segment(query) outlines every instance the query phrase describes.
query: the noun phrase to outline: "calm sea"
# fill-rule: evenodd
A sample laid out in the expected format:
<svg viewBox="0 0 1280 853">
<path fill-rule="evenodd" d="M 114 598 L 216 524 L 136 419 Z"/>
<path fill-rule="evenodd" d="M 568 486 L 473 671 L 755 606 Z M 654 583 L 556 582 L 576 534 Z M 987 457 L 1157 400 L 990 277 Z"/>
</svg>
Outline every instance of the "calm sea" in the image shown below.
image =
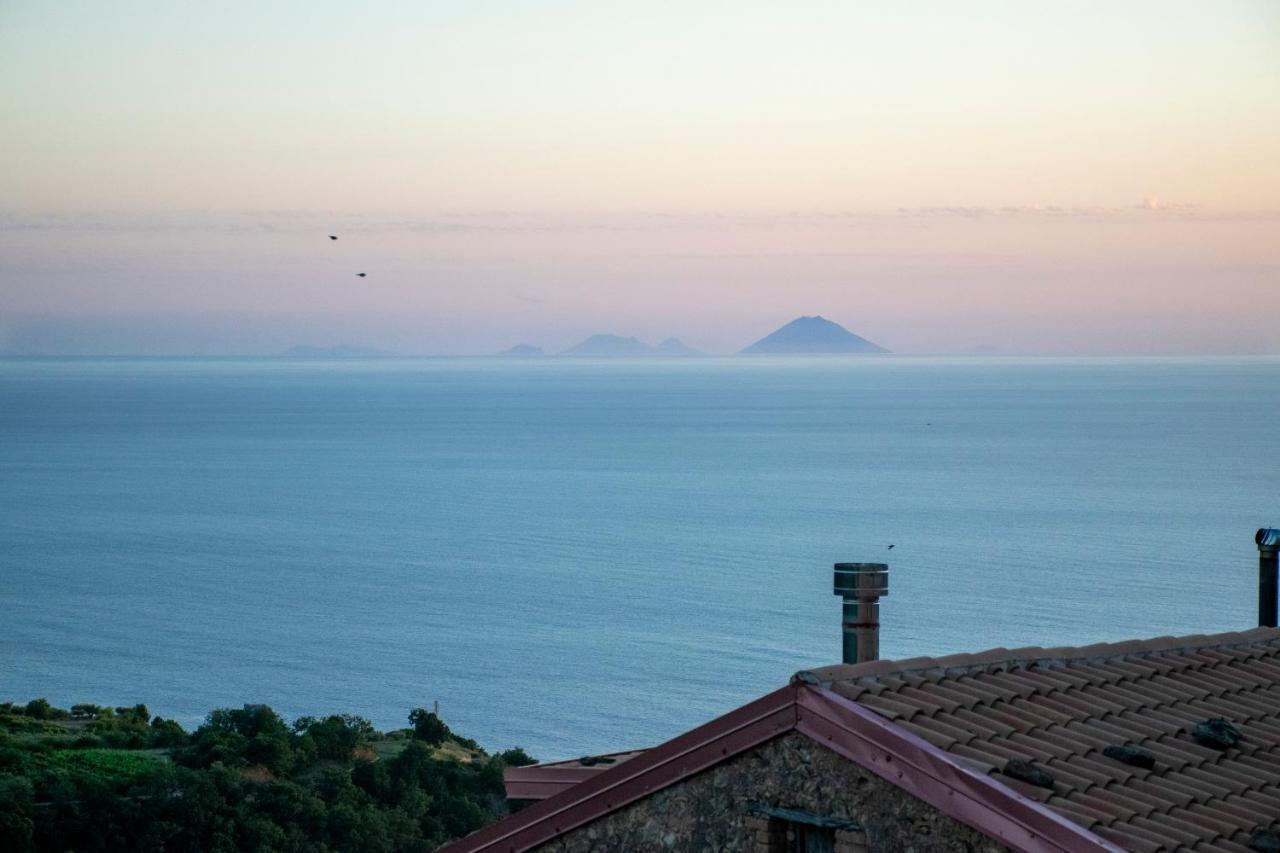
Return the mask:
<svg viewBox="0 0 1280 853">
<path fill-rule="evenodd" d="M 15 360 L 0 362 L 0 699 L 149 704 L 154 711 L 194 724 L 211 708 L 263 701 L 289 716 L 346 710 L 385 727 L 404 725 L 408 710 L 439 700 L 446 721 L 491 749 L 520 744 L 544 759 L 655 743 L 783 684 L 794 670 L 838 661 L 840 604 L 830 591 L 833 561 L 888 561 L 892 588 L 882 607 L 884 655 L 898 657 L 1034 644 L 1055 645 L 1251 627 L 1256 611 L 1255 527 L 1280 523 L 1280 360 L 892 359 L 857 360 L 497 361 Z"/>
</svg>

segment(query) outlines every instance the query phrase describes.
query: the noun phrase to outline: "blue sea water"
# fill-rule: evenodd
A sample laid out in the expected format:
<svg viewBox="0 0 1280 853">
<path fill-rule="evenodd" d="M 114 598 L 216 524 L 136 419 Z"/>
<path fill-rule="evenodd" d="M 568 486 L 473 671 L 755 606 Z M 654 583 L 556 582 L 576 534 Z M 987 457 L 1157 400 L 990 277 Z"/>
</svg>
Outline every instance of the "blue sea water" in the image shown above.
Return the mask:
<svg viewBox="0 0 1280 853">
<path fill-rule="evenodd" d="M 449 725 L 493 749 L 519 744 L 545 759 L 656 743 L 785 683 L 794 670 L 838 661 L 840 602 L 830 593 L 833 561 L 888 561 L 892 588 L 882 605 L 882 654 L 893 657 L 1249 628 L 1256 620 L 1255 527 L 1280 523 L 1280 359 L 938 359 L 893 357 L 857 360 L 519 361 L 449 359 L 344 361 L 220 360 L 13 360 L 0 362 L 0 699 L 135 704 L 193 725 L 211 708 L 264 701 L 288 716 L 344 711 L 396 728 L 411 708 L 438 700 Z"/>
</svg>

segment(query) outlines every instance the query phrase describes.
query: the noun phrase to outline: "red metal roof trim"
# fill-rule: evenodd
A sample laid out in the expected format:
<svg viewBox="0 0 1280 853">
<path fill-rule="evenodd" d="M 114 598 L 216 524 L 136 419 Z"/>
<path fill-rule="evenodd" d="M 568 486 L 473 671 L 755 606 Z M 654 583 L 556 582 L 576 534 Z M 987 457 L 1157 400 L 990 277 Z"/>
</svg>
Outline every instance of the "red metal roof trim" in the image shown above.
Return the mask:
<svg viewBox="0 0 1280 853">
<path fill-rule="evenodd" d="M 951 755 L 838 694 L 824 688 L 804 686 L 798 692 L 797 730 L 946 814 L 1015 849 L 1029 853 L 1076 853 L 1080 851 L 1115 853 L 1123 849 L 1069 821 L 1039 803 L 1026 798 L 997 781 L 960 765 Z"/>
<path fill-rule="evenodd" d="M 622 752 L 590 757 L 595 761 L 602 759 L 612 759 L 611 761 L 582 765 L 582 758 L 505 768 L 503 776 L 507 799 L 532 801 L 546 799 L 585 780 L 601 774 L 620 764 L 638 757 L 648 750 L 630 750 Z"/>
<path fill-rule="evenodd" d="M 559 779 L 553 780 L 539 779 L 513 778 L 504 774 L 504 785 L 506 797 L 511 800 L 538 801 L 546 799 L 574 787 L 584 780 L 605 771 L 602 769 L 596 773 L 587 775 L 574 779 Z"/>
<path fill-rule="evenodd" d="M 443 848 L 451 853 L 471 853 L 476 850 L 515 853 L 529 849 L 619 809 L 631 803 L 795 728 L 797 687 L 788 685 L 574 786 Z"/>
<path fill-rule="evenodd" d="M 827 688 L 792 683 L 640 755 L 581 782 L 444 848 L 452 853 L 520 853 L 588 823 L 794 729 L 956 819 L 1022 853 L 1118 853 L 1118 847 L 992 779 L 961 766 L 954 757 Z"/>
</svg>

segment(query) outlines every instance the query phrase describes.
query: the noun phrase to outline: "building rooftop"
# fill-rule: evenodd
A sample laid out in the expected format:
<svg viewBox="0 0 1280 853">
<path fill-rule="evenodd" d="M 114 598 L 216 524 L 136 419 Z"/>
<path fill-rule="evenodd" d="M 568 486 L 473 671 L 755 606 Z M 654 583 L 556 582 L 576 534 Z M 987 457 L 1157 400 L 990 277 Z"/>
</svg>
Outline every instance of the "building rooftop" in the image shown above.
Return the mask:
<svg viewBox="0 0 1280 853">
<path fill-rule="evenodd" d="M 644 749 L 615 753 L 508 768 L 504 771 L 504 782 L 508 798 L 516 800 L 539 800 L 547 798 L 643 753 Z"/>
<path fill-rule="evenodd" d="M 1238 633 L 1200 635 L 1069 648 L 996 649 L 980 653 L 834 666 L 798 673 L 795 680 L 851 700 L 942 751 L 961 766 L 982 774 L 1114 844 L 1134 851 L 1220 851 L 1227 853 L 1280 849 L 1280 839 L 1270 834 L 1280 828 L 1280 629 L 1260 628 Z"/>
<path fill-rule="evenodd" d="M 543 800 L 450 846 L 451 851 L 524 851 L 583 826 L 787 733 L 800 733 L 1013 850 L 1052 853 L 1135 851 L 1151 853 L 1280 851 L 1280 635 L 1280 628 L 1260 628 L 1237 633 L 1175 637 L 1068 648 L 995 649 L 981 653 L 833 666 L 796 673 L 788 685 L 647 751 L 619 755 L 612 764 L 534 766 L 507 770 L 508 782 L 547 784 Z"/>
</svg>

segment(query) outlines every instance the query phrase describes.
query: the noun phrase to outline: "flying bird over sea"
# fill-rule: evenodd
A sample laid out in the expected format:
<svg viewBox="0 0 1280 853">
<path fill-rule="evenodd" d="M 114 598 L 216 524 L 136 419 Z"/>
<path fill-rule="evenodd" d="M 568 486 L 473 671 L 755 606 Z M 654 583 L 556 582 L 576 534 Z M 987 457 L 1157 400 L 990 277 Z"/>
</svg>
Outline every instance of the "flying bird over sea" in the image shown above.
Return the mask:
<svg viewBox="0 0 1280 853">
<path fill-rule="evenodd" d="M 895 546 L 895 544 L 889 544 L 887 547 L 888 550 L 892 550 Z"/>
</svg>

